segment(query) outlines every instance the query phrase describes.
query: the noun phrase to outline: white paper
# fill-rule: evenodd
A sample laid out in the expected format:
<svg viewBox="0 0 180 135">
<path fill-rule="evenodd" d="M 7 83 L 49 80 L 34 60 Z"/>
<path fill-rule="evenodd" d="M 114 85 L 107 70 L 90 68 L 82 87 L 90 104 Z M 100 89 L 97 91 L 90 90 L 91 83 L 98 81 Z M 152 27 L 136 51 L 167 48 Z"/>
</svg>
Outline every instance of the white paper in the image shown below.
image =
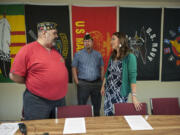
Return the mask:
<svg viewBox="0 0 180 135">
<path fill-rule="evenodd" d="M 0 135 L 14 135 L 15 133 L 19 128 L 18 123 L 3 123 L 1 124 L 0 125 Z"/>
<path fill-rule="evenodd" d="M 63 134 L 67 134 L 80 133 L 86 133 L 85 119 L 83 118 L 66 118 L 65 121 L 64 129 Z"/>
<path fill-rule="evenodd" d="M 149 123 L 140 115 L 132 115 L 130 116 L 124 116 L 127 122 L 133 131 L 134 130 L 153 130 L 153 129 Z"/>
</svg>

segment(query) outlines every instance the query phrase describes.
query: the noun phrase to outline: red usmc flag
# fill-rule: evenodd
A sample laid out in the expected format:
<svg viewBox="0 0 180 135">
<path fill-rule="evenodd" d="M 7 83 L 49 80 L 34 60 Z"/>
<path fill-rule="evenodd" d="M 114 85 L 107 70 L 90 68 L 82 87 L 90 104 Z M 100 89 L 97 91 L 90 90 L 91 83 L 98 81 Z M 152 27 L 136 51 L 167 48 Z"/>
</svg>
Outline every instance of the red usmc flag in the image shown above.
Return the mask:
<svg viewBox="0 0 180 135">
<path fill-rule="evenodd" d="M 72 6 L 72 21 L 73 41 L 73 54 L 78 51 L 84 48 L 83 42 L 83 38 L 86 32 L 90 33 L 94 40 L 94 49 L 98 51 L 102 54 L 104 60 L 105 68 L 107 67 L 108 61 L 109 56 L 111 51 L 110 41 L 111 39 L 112 33 L 116 32 L 116 7 L 88 7 Z"/>
</svg>

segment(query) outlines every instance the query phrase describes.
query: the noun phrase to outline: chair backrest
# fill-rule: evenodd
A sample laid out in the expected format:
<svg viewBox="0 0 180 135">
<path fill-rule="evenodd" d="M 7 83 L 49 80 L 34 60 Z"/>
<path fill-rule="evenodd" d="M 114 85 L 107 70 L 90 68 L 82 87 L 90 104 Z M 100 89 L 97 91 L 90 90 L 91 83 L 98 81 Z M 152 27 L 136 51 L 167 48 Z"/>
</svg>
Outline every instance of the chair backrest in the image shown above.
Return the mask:
<svg viewBox="0 0 180 135">
<path fill-rule="evenodd" d="M 93 115 L 93 107 L 90 105 L 75 105 L 71 106 L 68 106 L 58 107 L 57 112 L 57 117 L 60 118 L 67 118 L 82 117 L 92 117 Z"/>
<path fill-rule="evenodd" d="M 118 103 L 114 104 L 114 106 L 115 116 L 124 115 L 147 115 L 147 104 L 146 103 L 142 103 L 142 109 L 140 111 L 136 111 L 136 110 L 133 103 Z"/>
<path fill-rule="evenodd" d="M 151 111 L 153 115 L 176 115 L 180 114 L 180 110 L 179 105 L 178 98 L 173 98 L 173 97 L 171 98 L 152 98 L 150 99 Z"/>
</svg>

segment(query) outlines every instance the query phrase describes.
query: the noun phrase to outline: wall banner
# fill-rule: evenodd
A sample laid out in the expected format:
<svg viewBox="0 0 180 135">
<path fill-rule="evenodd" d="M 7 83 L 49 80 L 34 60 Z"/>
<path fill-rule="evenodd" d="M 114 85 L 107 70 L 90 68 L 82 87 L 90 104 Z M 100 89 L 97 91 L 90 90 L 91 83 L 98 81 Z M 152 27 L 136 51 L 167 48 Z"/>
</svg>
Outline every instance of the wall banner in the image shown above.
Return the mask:
<svg viewBox="0 0 180 135">
<path fill-rule="evenodd" d="M 11 66 L 12 62 L 13 63 L 15 56 L 22 46 L 26 44 L 25 24 L 24 9 L 24 5 L 0 5 L 0 83 L 8 82 L 12 82 L 9 78 L 9 74 Z"/>
<path fill-rule="evenodd" d="M 180 9 L 170 8 L 169 9 L 165 9 L 164 14 L 164 33 L 163 52 L 163 56 L 162 73 L 162 81 L 180 81 Z"/>
<path fill-rule="evenodd" d="M 58 34 L 58 40 L 56 44 L 56 48 L 59 53 L 64 57 L 67 69 L 68 69 L 69 75 L 69 82 L 72 82 L 71 60 L 71 52 L 70 33 L 70 27 L 69 14 L 69 10 L 68 6 L 49 6 L 31 5 L 25 5 L 26 31 L 27 37 L 27 41 L 28 43 L 36 40 L 37 32 L 37 25 L 39 22 L 50 21 L 55 22 L 59 25 L 57 26 Z"/>
<path fill-rule="evenodd" d="M 72 6 L 72 22 L 73 42 L 73 54 L 84 48 L 83 42 L 83 38 L 86 32 L 90 33 L 94 40 L 94 49 L 102 54 L 105 66 L 105 70 L 106 69 L 108 62 L 109 57 L 111 52 L 111 47 L 110 43 L 111 37 L 114 32 L 116 32 L 116 7 L 86 7 L 76 6 Z"/>
<path fill-rule="evenodd" d="M 138 73 L 137 80 L 159 80 L 159 71 L 160 51 L 160 38 L 161 18 L 161 9 L 159 8 L 129 8 L 121 7 L 119 11 L 119 19 L 120 17 L 119 25 L 120 31 L 126 33 L 129 40 L 129 44 L 134 53 L 137 57 L 137 65 Z"/>
</svg>

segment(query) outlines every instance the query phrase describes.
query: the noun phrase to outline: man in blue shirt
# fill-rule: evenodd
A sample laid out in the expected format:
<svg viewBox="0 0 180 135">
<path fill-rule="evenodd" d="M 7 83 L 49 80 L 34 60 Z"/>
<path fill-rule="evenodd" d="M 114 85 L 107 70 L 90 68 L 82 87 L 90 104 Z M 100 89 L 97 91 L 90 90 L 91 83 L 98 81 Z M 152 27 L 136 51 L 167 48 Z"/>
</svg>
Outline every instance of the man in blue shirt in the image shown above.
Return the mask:
<svg viewBox="0 0 180 135">
<path fill-rule="evenodd" d="M 78 103 L 79 105 L 83 105 L 87 104 L 87 103 L 89 96 L 91 97 L 91 101 L 93 106 L 95 116 L 99 116 L 100 115 L 101 101 L 101 93 L 100 93 L 103 77 L 104 79 L 104 66 L 103 59 L 100 53 L 94 50 L 93 49 L 93 40 L 90 34 L 89 33 L 86 33 L 85 37 L 84 35 L 84 49 L 80 50 L 79 52 L 75 53 L 74 58 L 72 64 L 72 71 L 75 83 L 76 83 L 77 87 L 77 91 Z"/>
</svg>

